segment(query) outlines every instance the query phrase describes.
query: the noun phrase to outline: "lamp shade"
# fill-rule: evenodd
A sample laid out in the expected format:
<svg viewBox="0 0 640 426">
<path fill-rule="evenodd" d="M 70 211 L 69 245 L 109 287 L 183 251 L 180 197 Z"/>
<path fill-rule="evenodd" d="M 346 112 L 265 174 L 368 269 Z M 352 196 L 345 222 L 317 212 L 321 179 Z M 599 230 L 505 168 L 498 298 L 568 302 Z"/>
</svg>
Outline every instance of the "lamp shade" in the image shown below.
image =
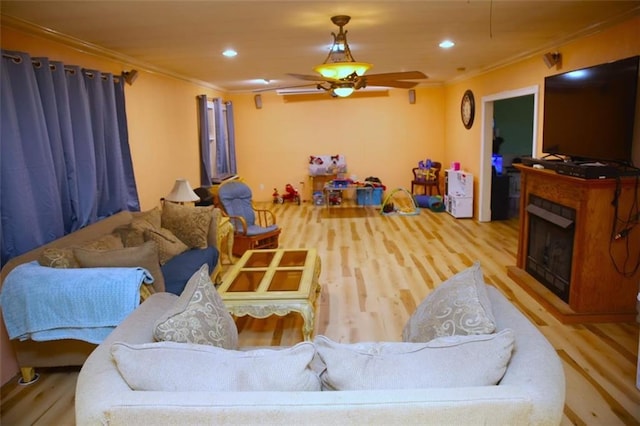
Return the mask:
<svg viewBox="0 0 640 426">
<path fill-rule="evenodd" d="M 314 70 L 326 78 L 339 79 L 344 79 L 354 74 L 361 76 L 369 69 L 371 68 L 371 64 L 359 62 L 346 61 L 348 62 L 332 62 L 324 63 L 315 67 Z"/>
<path fill-rule="evenodd" d="M 189 182 L 185 179 L 176 179 L 174 186 L 170 193 L 164 198 L 167 200 L 173 202 L 192 202 L 199 201 L 200 197 L 192 190 Z"/>
</svg>

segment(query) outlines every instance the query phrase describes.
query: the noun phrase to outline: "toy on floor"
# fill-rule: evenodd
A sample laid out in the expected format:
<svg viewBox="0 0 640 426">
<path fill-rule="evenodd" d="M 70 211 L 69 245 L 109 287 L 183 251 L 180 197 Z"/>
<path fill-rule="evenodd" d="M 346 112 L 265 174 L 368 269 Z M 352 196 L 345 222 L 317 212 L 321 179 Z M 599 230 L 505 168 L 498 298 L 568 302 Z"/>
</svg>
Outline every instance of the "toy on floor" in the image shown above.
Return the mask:
<svg viewBox="0 0 640 426">
<path fill-rule="evenodd" d="M 298 190 L 290 184 L 286 184 L 284 193 L 280 195 L 277 189 L 278 188 L 274 188 L 273 198 L 273 202 L 276 203 L 282 204 L 286 201 L 290 201 L 294 202 L 298 205 L 302 204 L 301 203 L 301 199 Z"/>
<path fill-rule="evenodd" d="M 396 188 L 387 195 L 381 207 L 381 214 L 386 215 L 396 214 L 406 216 L 417 215 L 421 213 L 416 203 L 414 198 L 410 192 L 403 188 Z"/>
<path fill-rule="evenodd" d="M 414 195 L 413 197 L 418 207 L 427 208 L 434 212 L 441 212 L 445 210 L 445 207 L 442 196 L 438 195 L 433 196 L 427 195 Z"/>
</svg>

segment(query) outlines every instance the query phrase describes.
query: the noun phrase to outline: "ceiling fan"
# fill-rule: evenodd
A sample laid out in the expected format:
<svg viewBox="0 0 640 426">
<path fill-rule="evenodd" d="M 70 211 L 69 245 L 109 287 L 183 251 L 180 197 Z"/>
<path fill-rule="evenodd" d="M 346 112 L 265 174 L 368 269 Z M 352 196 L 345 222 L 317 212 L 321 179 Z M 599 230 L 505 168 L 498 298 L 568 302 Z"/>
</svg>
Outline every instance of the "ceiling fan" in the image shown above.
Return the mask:
<svg viewBox="0 0 640 426">
<path fill-rule="evenodd" d="M 355 61 L 352 55 L 346 39 L 346 33 L 344 26 L 351 20 L 350 16 L 342 15 L 332 16 L 331 21 L 340 28 L 338 34 L 332 33 L 334 40 L 327 57 L 324 62 L 313 69 L 320 75 L 310 75 L 289 73 L 289 75 L 302 80 L 311 81 L 316 83 L 295 86 L 281 87 L 277 89 L 310 86 L 315 85 L 317 90 L 322 90 L 328 92 L 333 96 L 346 97 L 352 94 L 355 90 L 362 89 L 368 86 L 375 86 L 411 89 L 419 83 L 410 80 L 425 79 L 428 77 L 423 72 L 419 71 L 396 72 L 366 75 L 366 71 L 370 69 L 372 65 L 368 63 Z M 264 89 L 258 91 L 270 90 L 274 89 Z"/>
</svg>

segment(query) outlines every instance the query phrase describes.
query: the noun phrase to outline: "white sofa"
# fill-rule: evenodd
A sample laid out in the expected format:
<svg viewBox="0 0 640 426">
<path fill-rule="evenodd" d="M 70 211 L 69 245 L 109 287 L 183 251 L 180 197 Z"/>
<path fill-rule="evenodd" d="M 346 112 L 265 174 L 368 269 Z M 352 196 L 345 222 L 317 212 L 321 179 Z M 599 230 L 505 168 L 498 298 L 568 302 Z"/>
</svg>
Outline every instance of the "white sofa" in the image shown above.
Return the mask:
<svg viewBox="0 0 640 426">
<path fill-rule="evenodd" d="M 554 349 L 542 334 L 495 288 L 489 286 L 488 290 L 498 331 L 509 327 L 515 332 L 515 347 L 506 372 L 499 385 L 491 386 L 397 390 L 285 392 L 179 392 L 133 391 L 122 378 L 110 354 L 111 344 L 118 341 L 134 344 L 153 342 L 154 322 L 174 303 L 176 296 L 166 293 L 154 294 L 132 314 L 90 355 L 79 374 L 76 393 L 76 420 L 78 425 L 154 425 L 229 424 L 238 425 L 261 424 L 373 424 L 556 425 L 560 423 L 565 399 L 565 380 L 562 364 Z M 211 367 L 194 365 L 192 374 L 197 375 L 200 369 Z M 158 360 L 151 368 L 162 368 L 162 360 Z"/>
</svg>

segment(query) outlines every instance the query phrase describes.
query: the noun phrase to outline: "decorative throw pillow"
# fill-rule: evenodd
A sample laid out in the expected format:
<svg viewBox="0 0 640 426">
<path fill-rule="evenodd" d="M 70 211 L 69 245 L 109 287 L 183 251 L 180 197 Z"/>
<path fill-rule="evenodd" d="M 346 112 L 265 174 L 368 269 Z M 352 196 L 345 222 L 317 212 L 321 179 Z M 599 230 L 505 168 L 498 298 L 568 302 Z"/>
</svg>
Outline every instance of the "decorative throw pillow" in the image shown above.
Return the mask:
<svg viewBox="0 0 640 426">
<path fill-rule="evenodd" d="M 74 249 L 73 252 L 81 267 L 142 267 L 148 270 L 154 279 L 153 287 L 156 292 L 165 292 L 165 281 L 159 264 L 158 255 L 158 251 L 154 242 L 150 241 L 138 247 L 133 247 L 103 251 L 90 250 L 81 248 Z"/>
<path fill-rule="evenodd" d="M 162 210 L 157 206 L 152 209 L 134 214 L 133 221 L 138 221 L 138 222 L 142 221 L 147 223 L 150 227 L 158 229 L 161 228 L 161 216 Z"/>
<path fill-rule="evenodd" d="M 476 262 L 473 266 L 456 274 L 436 288 L 416 309 L 407 322 L 403 330 L 403 342 L 425 342 L 440 336 L 484 334 L 494 333 L 496 326 L 485 284 L 483 280 L 480 264 Z"/>
<path fill-rule="evenodd" d="M 38 259 L 38 263 L 42 266 L 58 268 L 79 268 L 80 266 L 78 262 L 74 256 L 72 248 L 48 248 L 43 250 Z"/>
<path fill-rule="evenodd" d="M 111 352 L 120 373 L 131 389 L 146 391 L 233 391 L 320 391 L 320 382 L 317 375 L 308 367 L 315 354 L 314 345 L 310 342 L 303 342 L 287 349 L 261 349 L 245 351 L 228 350 L 212 346 L 167 342 L 139 344 L 135 345 L 117 342 L 111 346 Z M 150 368 L 150 366 L 157 365 L 160 359 L 162 368 Z"/>
<path fill-rule="evenodd" d="M 332 390 L 414 389 L 440 387 L 488 386 L 496 385 L 504 375 L 514 346 L 514 332 L 510 329 L 505 329 L 498 333 L 487 335 L 441 337 L 425 343 L 393 342 L 342 344 L 334 342 L 324 336 L 316 336 L 314 341 L 318 356 L 324 365 L 323 369 L 320 373 L 323 389 Z"/>
<path fill-rule="evenodd" d="M 238 335 L 237 328 L 235 323 L 210 279 L 208 267 L 205 263 L 189 280 L 180 296 L 169 310 L 157 320 L 154 329 L 154 337 L 159 341 L 170 341 L 210 345 L 231 349 L 237 349 Z"/>
<path fill-rule="evenodd" d="M 106 250 L 119 249 L 124 248 L 122 241 L 117 235 L 111 234 L 107 234 L 94 241 L 90 241 L 86 243 L 80 247 L 93 250 Z"/>
<path fill-rule="evenodd" d="M 112 233 L 119 236 L 125 248 L 126 247 L 136 247 L 141 245 L 145 242 L 144 237 L 144 229 L 137 227 L 132 226 L 132 224 L 128 224 L 117 227 Z"/>
<path fill-rule="evenodd" d="M 144 231 L 145 241 L 153 241 L 157 246 L 159 260 L 159 264 L 163 265 L 172 258 L 190 249 L 168 229 L 161 228 L 157 229 L 148 229 Z"/>
<path fill-rule="evenodd" d="M 208 233 L 214 207 L 210 206 L 205 207 L 185 206 L 169 202 L 165 202 L 163 206 L 161 220 L 162 227 L 170 230 L 183 242 L 190 248 L 198 248 L 203 249 L 208 246 Z"/>
</svg>

